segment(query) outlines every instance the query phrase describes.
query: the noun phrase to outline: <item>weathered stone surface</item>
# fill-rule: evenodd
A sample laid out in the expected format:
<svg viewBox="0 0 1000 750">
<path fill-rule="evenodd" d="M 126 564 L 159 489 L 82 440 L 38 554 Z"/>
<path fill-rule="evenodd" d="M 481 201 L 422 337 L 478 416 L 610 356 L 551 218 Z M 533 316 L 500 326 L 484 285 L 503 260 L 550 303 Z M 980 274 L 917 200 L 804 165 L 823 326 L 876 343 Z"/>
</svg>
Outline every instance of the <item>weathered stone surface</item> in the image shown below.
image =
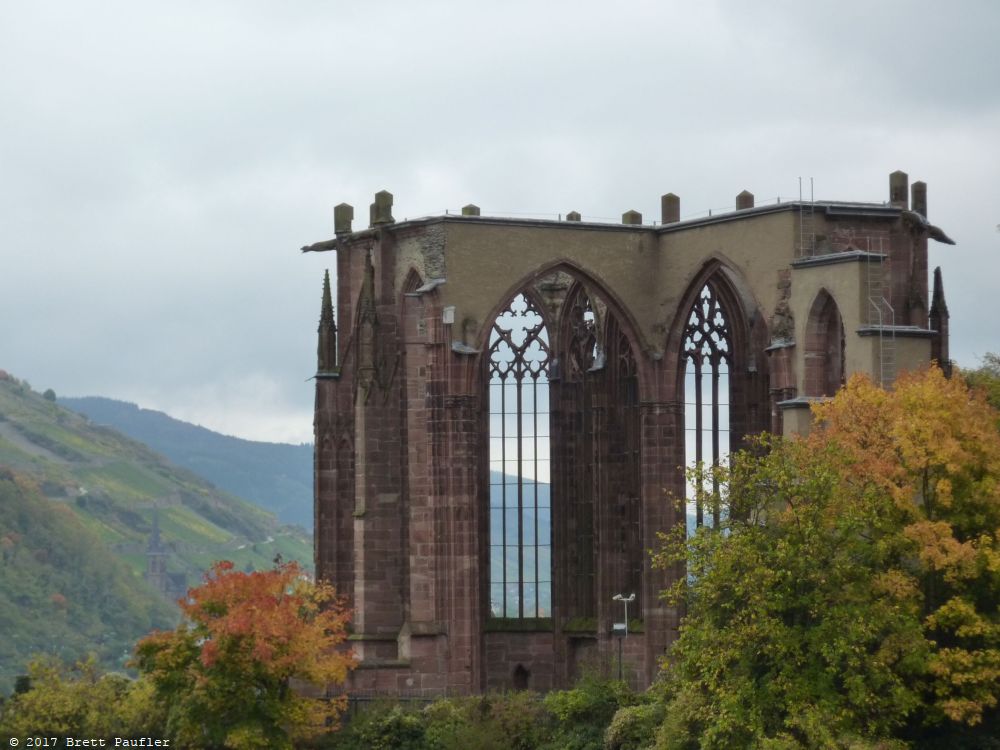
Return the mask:
<svg viewBox="0 0 1000 750">
<path fill-rule="evenodd" d="M 334 231 L 338 235 L 352 232 L 352 223 L 354 216 L 354 207 L 346 203 L 341 203 L 334 207 Z"/>
<path fill-rule="evenodd" d="M 383 190 L 375 193 L 375 202 L 373 203 L 372 226 L 387 224 L 391 224 L 395 221 L 392 215 L 393 195 L 387 191 Z"/>
<path fill-rule="evenodd" d="M 925 182 L 921 181 L 915 181 L 911 187 L 911 207 L 913 211 L 927 218 L 927 186 Z"/>
<path fill-rule="evenodd" d="M 637 687 L 651 683 L 665 649 L 677 636 L 681 613 L 658 599 L 659 591 L 685 575 L 683 569 L 653 570 L 644 551 L 657 546 L 657 532 L 685 522 L 685 510 L 664 501 L 664 490 L 683 498 L 686 424 L 686 342 L 693 313 L 707 288 L 724 313 L 729 350 L 728 448 L 738 450 L 746 434 L 808 427 L 803 395 L 829 396 L 831 373 L 874 372 L 879 340 L 868 332 L 866 251 L 879 252 L 882 283 L 898 303 L 896 318 L 926 332 L 900 342 L 899 361 L 914 366 L 947 355 L 948 315 L 939 278 L 932 307 L 927 294 L 927 238 L 895 210 L 873 203 L 851 214 L 848 203 L 815 206 L 815 231 L 830 247 L 825 255 L 802 259 L 797 252 L 800 213 L 796 203 L 679 222 L 679 201 L 673 193 L 662 196 L 663 226 L 642 226 L 639 212 L 626 212 L 621 223 L 565 225 L 581 217 L 572 211 L 564 222 L 496 218 L 476 222 L 453 216 L 392 223 L 392 196 L 383 191 L 372 205 L 370 218 L 379 231 L 350 233 L 347 203 L 335 208 L 338 333 L 332 312 L 332 288 L 323 292 L 317 369 L 333 373 L 315 381 L 316 575 L 333 583 L 355 608 L 352 642 L 363 662 L 350 681 L 350 690 L 413 695 L 461 694 L 524 686 L 541 689 L 565 686 L 588 669 L 616 669 L 617 645 L 610 628 L 623 614 L 614 594 L 637 595 L 629 619 L 642 625 L 625 643 L 625 672 Z M 491 617 L 491 482 L 490 443 L 489 361 L 494 322 L 519 292 L 531 299 L 546 323 L 549 383 L 545 409 L 551 539 L 552 617 L 524 620 Z"/>
<path fill-rule="evenodd" d="M 674 223 L 680 221 L 680 197 L 672 193 L 667 193 L 661 197 L 661 219 L 663 224 Z"/>
<path fill-rule="evenodd" d="M 891 205 L 904 209 L 908 208 L 908 174 L 898 170 L 890 174 L 890 201 Z"/>
</svg>

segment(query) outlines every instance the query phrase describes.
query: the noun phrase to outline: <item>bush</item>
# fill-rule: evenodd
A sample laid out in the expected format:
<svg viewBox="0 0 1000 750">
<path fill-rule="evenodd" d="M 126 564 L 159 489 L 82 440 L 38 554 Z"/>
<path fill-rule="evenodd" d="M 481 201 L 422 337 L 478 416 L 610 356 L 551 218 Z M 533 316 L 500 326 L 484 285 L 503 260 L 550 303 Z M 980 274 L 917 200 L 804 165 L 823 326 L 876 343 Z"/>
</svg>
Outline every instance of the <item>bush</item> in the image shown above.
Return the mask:
<svg viewBox="0 0 1000 750">
<path fill-rule="evenodd" d="M 545 697 L 544 704 L 555 717 L 556 729 L 549 747 L 553 750 L 600 750 L 604 745 L 605 731 L 618 709 L 636 703 L 637 697 L 623 682 L 603 680 L 593 677 L 584 677 L 577 686 L 569 690 L 553 692 Z"/>
<path fill-rule="evenodd" d="M 397 705 L 389 707 L 385 704 L 376 704 L 354 717 L 345 733 L 345 742 L 336 744 L 340 747 L 373 750 L 423 750 L 426 746 L 424 742 L 425 729 L 421 716 L 417 713 Z"/>
<path fill-rule="evenodd" d="M 21 682 L 22 691 L 15 694 L 4 706 L 0 726 L 0 733 L 13 737 L 40 734 L 53 734 L 101 737 L 134 737 L 163 735 L 165 727 L 165 712 L 155 699 L 151 683 L 145 680 L 132 680 L 122 674 L 101 674 L 93 658 L 69 668 L 52 658 L 38 658 L 29 665 L 29 680 Z"/>
<path fill-rule="evenodd" d="M 538 695 L 527 691 L 520 691 L 457 699 L 447 699 L 436 701 L 425 708 L 423 714 L 426 724 L 426 747 L 430 750 L 530 750 L 544 746 L 551 736 L 553 724 L 552 718 Z"/>
<path fill-rule="evenodd" d="M 634 704 L 640 699 L 623 683 L 586 677 L 578 686 L 570 690 L 552 692 L 543 697 L 529 690 L 436 700 L 419 710 L 387 702 L 374 703 L 353 717 L 341 733 L 326 737 L 323 746 L 340 750 L 507 750 L 603 750 L 606 728 L 620 708 Z M 609 746 L 623 750 L 642 747 L 635 738 L 652 739 L 652 728 L 662 719 L 662 708 L 644 705 L 633 715 L 622 719 L 619 744 Z"/>
<path fill-rule="evenodd" d="M 503 740 L 503 747 L 513 750 L 533 750 L 543 745 L 550 733 L 552 723 L 545 705 L 538 694 L 527 691 L 515 692 L 485 696 L 482 700 L 481 705 L 485 715 L 484 729 Z"/>
<path fill-rule="evenodd" d="M 662 702 L 647 702 L 620 708 L 614 715 L 604 734 L 604 750 L 645 750 L 653 746 L 657 728 L 663 720 L 665 711 Z"/>
</svg>

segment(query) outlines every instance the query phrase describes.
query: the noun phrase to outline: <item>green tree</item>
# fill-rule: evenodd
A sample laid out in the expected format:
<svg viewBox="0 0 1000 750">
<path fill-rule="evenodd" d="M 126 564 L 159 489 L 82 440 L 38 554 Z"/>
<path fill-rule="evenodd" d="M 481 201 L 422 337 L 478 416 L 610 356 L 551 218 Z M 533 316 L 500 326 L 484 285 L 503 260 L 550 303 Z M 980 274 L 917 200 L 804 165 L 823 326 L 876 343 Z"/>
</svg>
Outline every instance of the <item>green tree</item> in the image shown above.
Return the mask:
<svg viewBox="0 0 1000 750">
<path fill-rule="evenodd" d="M 167 731 L 182 747 L 291 748 L 293 741 L 312 738 L 334 725 L 346 702 L 342 698 L 324 699 L 322 690 L 344 682 L 354 656 L 341 647 L 346 638 L 347 610 L 328 585 L 307 580 L 296 563 L 277 563 L 273 570 L 247 573 L 235 571 L 228 561 L 213 566 L 203 585 L 190 591 L 188 599 L 180 603 L 186 619 L 175 631 L 152 634 L 137 645 L 136 665 L 153 680 L 159 699 L 169 706 Z"/>
<path fill-rule="evenodd" d="M 765 441 L 762 455 L 741 454 L 718 476 L 727 517 L 719 529 L 703 529 L 688 541 L 681 530 L 667 537 L 656 562 L 663 566 L 686 560 L 690 580 L 680 581 L 666 596 L 687 605 L 687 615 L 666 667 L 668 706 L 658 740 L 662 748 L 819 748 L 893 746 L 891 742 L 990 734 L 989 724 L 997 719 L 997 686 L 1000 682 L 1000 442 L 993 411 L 959 379 L 947 380 L 936 369 L 901 378 L 891 394 L 856 376 L 834 400 L 816 410 L 817 426 L 807 438 Z"/>
</svg>

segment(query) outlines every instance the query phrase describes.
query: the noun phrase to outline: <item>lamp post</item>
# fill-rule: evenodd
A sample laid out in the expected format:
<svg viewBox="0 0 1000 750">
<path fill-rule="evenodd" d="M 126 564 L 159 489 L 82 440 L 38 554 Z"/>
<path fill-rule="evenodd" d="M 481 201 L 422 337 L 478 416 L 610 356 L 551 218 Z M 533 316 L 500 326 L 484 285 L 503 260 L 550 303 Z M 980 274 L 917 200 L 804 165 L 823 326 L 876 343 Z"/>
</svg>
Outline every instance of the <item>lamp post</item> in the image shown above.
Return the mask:
<svg viewBox="0 0 1000 750">
<path fill-rule="evenodd" d="M 628 604 L 635 600 L 635 594 L 631 593 L 627 597 L 623 594 L 619 593 L 612 597 L 613 601 L 619 601 L 623 603 L 624 607 L 624 623 L 614 623 L 613 627 L 613 631 L 619 635 L 619 680 L 623 682 L 623 640 L 627 638 L 628 628 Z"/>
</svg>

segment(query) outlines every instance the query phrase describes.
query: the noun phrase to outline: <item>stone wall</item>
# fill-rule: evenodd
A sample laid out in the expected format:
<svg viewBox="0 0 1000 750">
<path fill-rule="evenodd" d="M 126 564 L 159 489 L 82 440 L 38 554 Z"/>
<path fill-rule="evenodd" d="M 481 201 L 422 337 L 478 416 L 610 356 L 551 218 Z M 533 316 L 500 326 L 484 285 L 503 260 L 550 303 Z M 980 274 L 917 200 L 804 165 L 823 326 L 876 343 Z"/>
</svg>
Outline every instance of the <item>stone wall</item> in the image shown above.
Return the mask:
<svg viewBox="0 0 1000 750">
<path fill-rule="evenodd" d="M 653 570 L 647 552 L 659 545 L 657 533 L 685 522 L 684 496 L 686 336 L 692 308 L 708 286 L 727 313 L 727 449 L 738 450 L 747 434 L 808 429 L 808 403 L 832 390 L 830 368 L 879 374 L 891 353 L 894 370 L 925 365 L 933 351 L 947 353 L 947 311 L 941 290 L 928 313 L 927 238 L 935 229 L 903 202 L 902 177 L 892 175 L 894 204 L 825 203 L 756 205 L 751 193 L 741 193 L 734 213 L 680 222 L 679 197 L 664 195 L 662 224 L 648 225 L 633 211 L 618 225 L 587 223 L 574 211 L 563 222 L 491 218 L 472 205 L 455 215 L 395 223 L 391 195 L 379 192 L 370 210 L 371 226 L 354 232 L 350 205 L 335 208 L 337 238 L 304 249 L 336 252 L 336 317 L 324 293 L 315 414 L 316 563 L 319 576 L 334 583 L 355 608 L 351 643 L 362 662 L 351 678 L 352 690 L 413 695 L 459 694 L 515 687 L 547 689 L 569 685 L 589 668 L 617 674 L 618 643 L 611 626 L 623 616 L 614 594 L 635 594 L 634 631 L 623 643 L 624 672 L 638 688 L 650 684 L 684 614 L 659 598 L 659 591 L 685 575 L 684 569 Z M 538 621 L 494 618 L 490 614 L 487 359 L 492 322 L 516 294 L 527 294 L 538 306 L 551 337 L 552 612 Z M 571 370 L 571 325 L 586 299 L 597 340 L 573 356 L 602 355 Z M 892 309 L 892 326 L 872 314 L 875 296 Z M 926 187 L 916 184 L 915 200 L 926 213 Z M 929 314 L 942 331 L 928 329 Z"/>
</svg>

